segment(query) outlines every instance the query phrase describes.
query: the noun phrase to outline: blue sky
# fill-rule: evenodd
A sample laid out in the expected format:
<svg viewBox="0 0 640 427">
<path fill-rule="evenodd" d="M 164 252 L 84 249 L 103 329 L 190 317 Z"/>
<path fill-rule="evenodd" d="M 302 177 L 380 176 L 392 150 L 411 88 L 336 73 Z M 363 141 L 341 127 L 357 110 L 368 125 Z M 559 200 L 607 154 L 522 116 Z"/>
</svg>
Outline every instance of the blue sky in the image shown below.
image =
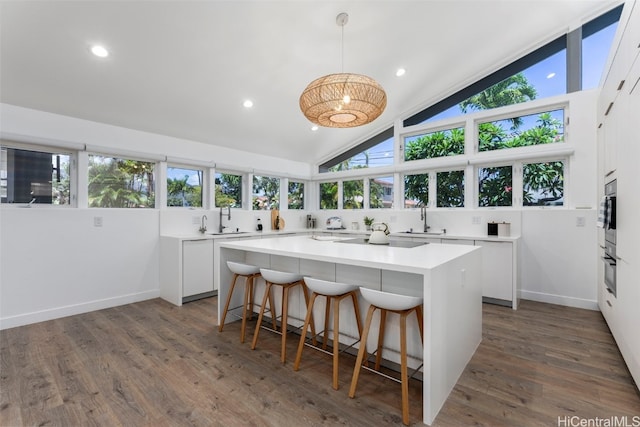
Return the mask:
<svg viewBox="0 0 640 427">
<path fill-rule="evenodd" d="M 583 64 L 582 68 L 583 76 L 583 90 L 593 89 L 599 85 L 602 73 L 617 27 L 617 22 L 588 37 L 583 40 Z M 566 67 L 565 52 L 564 50 L 527 69 L 523 72 L 527 79 L 537 90 L 537 99 L 539 99 L 566 93 Z M 369 166 L 373 167 L 393 164 L 393 137 L 369 149 Z M 458 116 L 463 114 L 457 105 L 427 120 L 430 121 Z M 553 115 L 562 121 L 562 114 L 558 113 Z M 364 162 L 364 156 L 358 156 L 357 161 Z"/>
</svg>

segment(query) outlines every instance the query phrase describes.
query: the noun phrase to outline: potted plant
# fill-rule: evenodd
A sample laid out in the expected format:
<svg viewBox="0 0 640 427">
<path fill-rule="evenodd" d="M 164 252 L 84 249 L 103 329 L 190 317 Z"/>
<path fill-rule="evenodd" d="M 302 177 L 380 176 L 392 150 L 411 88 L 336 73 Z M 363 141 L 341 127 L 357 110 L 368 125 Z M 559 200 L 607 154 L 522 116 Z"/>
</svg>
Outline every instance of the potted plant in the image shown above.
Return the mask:
<svg viewBox="0 0 640 427">
<path fill-rule="evenodd" d="M 374 221 L 374 218 L 366 216 L 365 216 L 363 220 L 367 231 L 371 231 L 371 227 Z"/>
</svg>

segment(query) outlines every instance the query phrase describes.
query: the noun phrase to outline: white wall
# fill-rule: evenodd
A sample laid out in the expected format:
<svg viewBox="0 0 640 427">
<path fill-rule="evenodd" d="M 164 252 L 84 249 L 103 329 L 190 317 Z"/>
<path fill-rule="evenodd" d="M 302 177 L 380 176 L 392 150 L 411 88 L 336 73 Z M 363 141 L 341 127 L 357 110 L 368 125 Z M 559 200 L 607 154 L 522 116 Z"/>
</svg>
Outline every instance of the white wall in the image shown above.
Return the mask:
<svg viewBox="0 0 640 427">
<path fill-rule="evenodd" d="M 99 209 L 12 208 L 0 210 L 0 328 L 6 328 L 157 297 L 159 293 L 159 212 L 153 210 Z M 94 217 L 102 217 L 102 227 L 94 227 Z"/>
</svg>

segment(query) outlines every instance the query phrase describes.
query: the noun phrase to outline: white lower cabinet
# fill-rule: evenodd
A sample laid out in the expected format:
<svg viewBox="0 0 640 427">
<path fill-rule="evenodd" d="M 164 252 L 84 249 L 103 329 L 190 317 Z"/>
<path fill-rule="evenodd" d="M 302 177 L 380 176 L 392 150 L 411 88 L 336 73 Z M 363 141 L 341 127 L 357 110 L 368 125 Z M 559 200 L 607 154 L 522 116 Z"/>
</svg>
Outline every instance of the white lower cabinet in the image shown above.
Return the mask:
<svg viewBox="0 0 640 427">
<path fill-rule="evenodd" d="M 213 239 L 201 240 L 183 241 L 182 260 L 182 296 L 183 298 L 214 291 L 213 270 Z"/>
<path fill-rule="evenodd" d="M 498 299 L 506 301 L 514 301 L 513 288 L 513 246 L 511 242 L 500 242 L 476 240 L 474 245 L 483 247 L 483 266 L 482 270 L 483 276 L 483 297 Z"/>
</svg>

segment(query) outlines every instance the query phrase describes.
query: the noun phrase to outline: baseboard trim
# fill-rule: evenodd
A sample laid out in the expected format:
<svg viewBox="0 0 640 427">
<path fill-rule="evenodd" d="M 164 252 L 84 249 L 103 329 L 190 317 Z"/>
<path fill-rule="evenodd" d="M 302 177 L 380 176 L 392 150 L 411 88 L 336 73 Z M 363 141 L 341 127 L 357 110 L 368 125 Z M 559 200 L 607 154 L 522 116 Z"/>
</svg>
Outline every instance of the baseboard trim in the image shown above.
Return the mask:
<svg viewBox="0 0 640 427">
<path fill-rule="evenodd" d="M 156 298 L 158 298 L 160 293 L 159 289 L 154 290 L 91 301 L 83 303 L 54 308 L 12 316 L 0 318 L 0 330 L 41 322 L 84 313 L 146 300 Z"/>
<path fill-rule="evenodd" d="M 587 309 L 592 310 L 599 311 L 599 309 L 597 301 L 559 295 L 550 294 L 537 292 L 521 290 L 520 295 L 521 299 L 547 303 L 561 305 L 570 307 Z"/>
</svg>

